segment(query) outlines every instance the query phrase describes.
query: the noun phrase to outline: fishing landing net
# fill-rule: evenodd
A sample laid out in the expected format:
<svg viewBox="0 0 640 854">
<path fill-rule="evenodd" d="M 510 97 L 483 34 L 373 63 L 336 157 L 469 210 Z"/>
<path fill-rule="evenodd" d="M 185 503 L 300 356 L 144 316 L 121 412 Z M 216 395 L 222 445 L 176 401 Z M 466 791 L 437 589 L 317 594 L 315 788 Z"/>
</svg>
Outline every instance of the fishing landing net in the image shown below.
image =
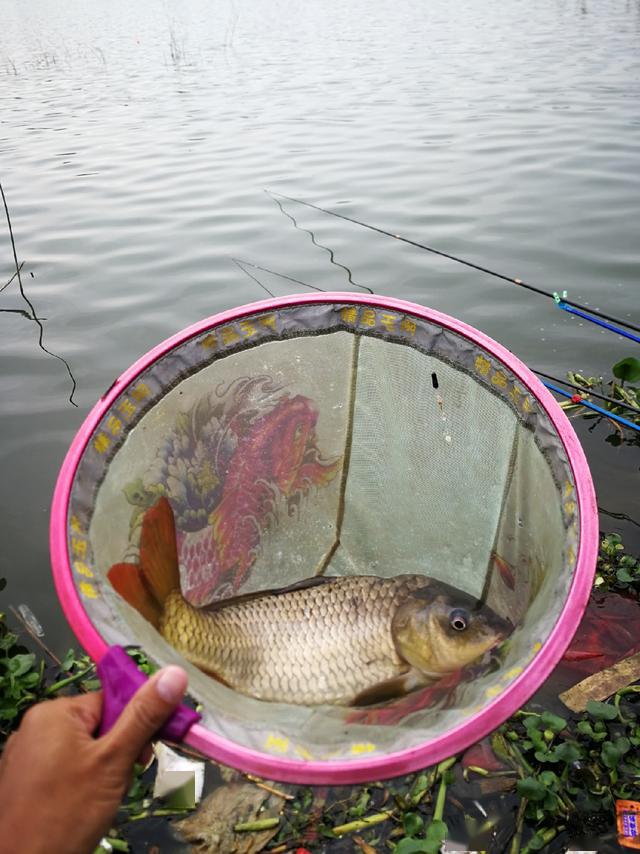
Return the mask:
<svg viewBox="0 0 640 854">
<path fill-rule="evenodd" d="M 83 647 L 98 661 L 112 644 L 140 647 L 156 664 L 179 663 L 189 672 L 190 693 L 202 706 L 203 719 L 184 739 L 215 759 L 270 778 L 308 783 L 374 780 L 408 772 L 446 758 L 484 736 L 527 701 L 561 657 L 581 618 L 594 574 L 598 527 L 593 488 L 583 452 L 565 415 L 535 376 L 505 348 L 462 322 L 420 306 L 388 298 L 338 293 L 281 298 L 246 306 L 205 320 L 161 344 L 124 373 L 92 410 L 75 439 L 62 467 L 52 507 L 51 550 L 56 586 L 67 616 Z M 309 707 L 259 701 L 229 689 L 186 662 L 141 615 L 117 595 L 105 575 L 114 563 L 138 560 L 141 520 L 160 495 L 167 497 L 174 512 L 183 595 L 197 606 L 244 592 L 281 587 L 315 575 L 426 574 L 481 598 L 516 628 L 493 660 L 436 690 L 426 687 L 376 708 Z M 225 500 L 227 522 L 214 530 L 209 518 Z"/>
</svg>

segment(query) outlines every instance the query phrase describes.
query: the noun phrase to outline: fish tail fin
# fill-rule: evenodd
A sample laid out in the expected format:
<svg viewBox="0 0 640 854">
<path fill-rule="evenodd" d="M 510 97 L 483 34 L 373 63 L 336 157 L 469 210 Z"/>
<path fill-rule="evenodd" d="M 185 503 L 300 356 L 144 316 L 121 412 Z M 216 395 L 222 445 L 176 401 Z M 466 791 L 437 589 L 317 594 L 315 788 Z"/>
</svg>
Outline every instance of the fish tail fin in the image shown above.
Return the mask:
<svg viewBox="0 0 640 854">
<path fill-rule="evenodd" d="M 107 573 L 109 581 L 118 594 L 124 598 L 126 602 L 134 608 L 157 629 L 161 620 L 162 608 L 149 589 L 144 579 L 143 573 L 137 564 L 119 563 L 113 565 Z"/>
<path fill-rule="evenodd" d="M 172 591 L 180 590 L 180 578 L 174 518 L 170 504 L 166 497 L 161 497 L 145 514 L 142 526 L 140 545 L 140 566 L 144 580 L 152 595 L 162 608 Z"/>
</svg>

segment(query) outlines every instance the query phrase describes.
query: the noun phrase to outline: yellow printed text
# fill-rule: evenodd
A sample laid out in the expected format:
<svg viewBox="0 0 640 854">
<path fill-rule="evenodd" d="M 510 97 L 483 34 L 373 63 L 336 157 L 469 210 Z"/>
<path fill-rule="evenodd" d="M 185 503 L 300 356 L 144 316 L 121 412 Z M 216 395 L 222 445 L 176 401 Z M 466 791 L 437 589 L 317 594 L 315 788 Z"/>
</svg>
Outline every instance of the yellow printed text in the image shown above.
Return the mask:
<svg viewBox="0 0 640 854">
<path fill-rule="evenodd" d="M 81 593 L 87 598 L 94 599 L 98 597 L 97 589 L 91 583 L 83 581 L 79 583 L 78 587 Z"/>
<path fill-rule="evenodd" d="M 289 739 L 285 737 L 282 737 L 270 734 L 266 740 L 265 746 L 267 750 L 272 750 L 277 752 L 286 753 L 289 746 Z"/>
<path fill-rule="evenodd" d="M 375 751 L 376 747 L 373 743 L 354 743 L 351 748 L 351 754 L 358 755 Z"/>
<path fill-rule="evenodd" d="M 111 442 L 110 438 L 106 434 L 102 433 L 98 433 L 94 439 L 93 443 L 94 447 L 99 453 L 103 454 L 109 449 Z"/>
<path fill-rule="evenodd" d="M 135 400 L 139 402 L 146 399 L 146 398 L 150 397 L 151 393 L 150 389 L 146 384 L 141 382 L 130 392 L 131 396 Z"/>
<path fill-rule="evenodd" d="M 92 570 L 82 561 L 75 561 L 73 565 L 77 573 L 81 575 L 85 576 L 89 578 L 93 578 L 94 574 Z"/>
<path fill-rule="evenodd" d="M 118 402 L 117 408 L 121 415 L 128 419 L 134 416 L 136 411 L 136 406 L 129 399 L 125 398 Z"/>
</svg>

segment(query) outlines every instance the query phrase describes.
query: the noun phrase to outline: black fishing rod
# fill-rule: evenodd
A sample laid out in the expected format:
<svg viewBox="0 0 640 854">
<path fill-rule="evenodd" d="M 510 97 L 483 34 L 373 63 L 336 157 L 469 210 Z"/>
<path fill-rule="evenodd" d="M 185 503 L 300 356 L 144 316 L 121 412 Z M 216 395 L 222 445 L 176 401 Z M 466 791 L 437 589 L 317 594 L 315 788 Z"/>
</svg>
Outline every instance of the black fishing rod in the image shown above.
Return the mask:
<svg viewBox="0 0 640 854">
<path fill-rule="evenodd" d="M 562 396 L 570 398 L 574 404 L 583 406 L 609 418 L 635 431 L 640 433 L 640 425 L 595 405 L 581 396 L 570 394 L 556 384 L 559 383 L 600 399 L 616 406 L 632 410 L 636 415 L 640 414 L 639 409 L 623 401 L 594 392 L 587 388 L 555 377 L 539 371 L 534 370 L 533 372 L 553 382 L 543 382 L 546 387 Z M 320 292 L 325 292 L 324 289 L 306 283 L 301 280 L 244 260 L 233 258 L 231 260 L 248 276 L 272 297 L 275 295 L 256 276 L 249 272 L 248 267 L 279 277 L 286 280 Z"/>
<path fill-rule="evenodd" d="M 532 369 L 534 373 L 541 377 L 577 390 L 588 395 L 632 411 L 637 415 L 640 415 L 640 409 L 622 400 L 618 399 L 595 392 L 588 387 L 577 384 L 561 379 L 540 371 Z"/>
<path fill-rule="evenodd" d="M 553 300 L 561 308 L 615 332 L 640 343 L 640 338 L 605 324 L 598 322 L 598 318 L 620 325 L 640 333 L 640 327 L 630 322 L 599 312 L 593 317 L 593 311 L 583 304 L 567 299 L 565 293 L 561 296 L 556 293 L 545 290 L 517 278 L 507 276 L 475 263 L 435 248 L 345 215 L 296 198 L 272 191 L 265 190 L 277 203 L 277 197 L 302 205 L 392 238 L 439 256 L 443 257 L 507 282 L 511 283 Z"/>
</svg>

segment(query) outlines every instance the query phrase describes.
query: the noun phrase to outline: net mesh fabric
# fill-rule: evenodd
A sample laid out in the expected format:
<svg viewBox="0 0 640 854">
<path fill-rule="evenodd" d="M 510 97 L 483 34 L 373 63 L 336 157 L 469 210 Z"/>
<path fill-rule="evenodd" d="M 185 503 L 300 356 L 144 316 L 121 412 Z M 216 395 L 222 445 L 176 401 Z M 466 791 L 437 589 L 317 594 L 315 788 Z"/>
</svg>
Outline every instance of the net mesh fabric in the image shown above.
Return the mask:
<svg viewBox="0 0 640 854">
<path fill-rule="evenodd" d="M 189 341 L 180 353 L 170 353 L 156 375 L 167 385 L 93 480 L 81 466 L 76 487 L 77 506 L 89 517 L 87 566 L 94 575 L 87 609 L 105 641 L 139 645 L 157 662 L 179 662 L 190 671 L 190 691 L 204 706 L 204 723 L 213 731 L 245 747 L 299 759 L 354 759 L 416 746 L 456 726 L 495 698 L 530 662 L 554 626 L 567 595 L 575 560 L 575 510 L 568 512 L 573 481 L 559 441 L 540 412 L 527 419 L 506 395 L 515 383 L 482 352 L 465 339 L 443 330 L 425 329 L 424 347 L 378 330 L 375 335 L 344 327 L 344 309 L 327 323 L 327 312 L 283 313 L 283 338 L 250 343 L 196 366 Z M 362 715 L 337 707 L 308 708 L 260 702 L 236 693 L 187 664 L 141 616 L 116 595 L 105 578 L 111 564 L 136 557 L 143 511 L 161 487 L 172 503 L 178 528 L 183 593 L 199 604 L 235 593 L 283 586 L 321 572 L 329 575 L 425 573 L 484 599 L 517 627 L 499 668 L 459 687 L 449 708 L 404 707 L 395 715 Z M 273 443 L 257 447 L 258 430 L 292 407 L 302 407 L 309 426 L 304 454 L 306 479 L 282 478 L 265 503 L 236 509 L 254 521 L 243 529 L 245 572 L 211 561 L 211 514 L 219 504 L 239 454 L 257 453 L 258 462 L 271 453 L 284 428 L 273 431 Z"/>
<path fill-rule="evenodd" d="M 445 581 L 478 597 L 485 584 L 485 571 L 498 522 L 517 418 L 500 400 L 481 388 L 473 378 L 440 360 L 403 346 L 367 337 L 361 341 L 355 388 L 355 400 L 344 514 L 340 540 L 358 571 L 387 576 L 420 572 Z M 434 374 L 439 389 L 434 389 Z"/>
</svg>

